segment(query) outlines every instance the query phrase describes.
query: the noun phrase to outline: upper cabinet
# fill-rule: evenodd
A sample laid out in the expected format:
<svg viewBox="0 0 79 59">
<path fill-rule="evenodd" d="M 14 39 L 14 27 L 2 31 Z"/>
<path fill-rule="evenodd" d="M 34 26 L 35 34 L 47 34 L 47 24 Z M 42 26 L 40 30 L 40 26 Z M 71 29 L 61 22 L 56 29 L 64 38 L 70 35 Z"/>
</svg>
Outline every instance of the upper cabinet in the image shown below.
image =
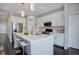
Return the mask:
<svg viewBox="0 0 79 59">
<path fill-rule="evenodd" d="M 64 11 L 60 12 L 58 14 L 58 26 L 64 26 L 65 24 L 65 18 Z"/>
<path fill-rule="evenodd" d="M 52 21 L 53 25 L 51 26 L 58 26 L 58 14 L 56 13 L 52 15 L 53 17 Z"/>
<path fill-rule="evenodd" d="M 64 26 L 65 25 L 64 12 L 65 11 L 61 11 L 53 14 L 51 14 L 52 19 L 51 17 L 52 22 L 52 26 Z"/>
<path fill-rule="evenodd" d="M 37 21 L 38 25 L 43 26 L 44 26 L 44 22 L 52 21 L 50 22 L 52 22 L 52 26 L 64 26 L 65 25 L 64 12 L 65 11 L 60 11 L 55 13 L 49 14 L 48 15 L 38 18 Z"/>
</svg>

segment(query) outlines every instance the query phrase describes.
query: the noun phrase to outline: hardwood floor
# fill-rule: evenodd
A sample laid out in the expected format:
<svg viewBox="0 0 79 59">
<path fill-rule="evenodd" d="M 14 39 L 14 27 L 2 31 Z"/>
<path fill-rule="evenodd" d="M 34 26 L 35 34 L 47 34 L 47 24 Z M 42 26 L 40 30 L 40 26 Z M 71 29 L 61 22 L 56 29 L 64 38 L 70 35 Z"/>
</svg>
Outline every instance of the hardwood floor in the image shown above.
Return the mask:
<svg viewBox="0 0 79 59">
<path fill-rule="evenodd" d="M 79 55 L 79 49 L 69 48 L 66 50 L 62 47 L 54 46 L 54 55 Z M 9 41 L 9 39 L 7 37 L 5 44 L 0 45 L 0 55 L 12 55 L 12 45 Z"/>
<path fill-rule="evenodd" d="M 79 49 L 72 48 L 68 48 L 67 52 L 69 56 L 70 55 L 79 55 Z"/>
<path fill-rule="evenodd" d="M 54 55 L 64 55 L 65 53 L 65 52 L 64 48 L 54 45 Z"/>
<path fill-rule="evenodd" d="M 56 46 L 54 46 L 54 55 L 79 55 L 79 49 L 71 48 L 69 48 L 66 50 L 63 48 Z"/>
<path fill-rule="evenodd" d="M 0 45 L 0 50 L 1 48 L 0 52 L 0 55 L 12 55 L 12 45 L 9 41 L 8 37 L 7 36 L 5 43 Z"/>
</svg>

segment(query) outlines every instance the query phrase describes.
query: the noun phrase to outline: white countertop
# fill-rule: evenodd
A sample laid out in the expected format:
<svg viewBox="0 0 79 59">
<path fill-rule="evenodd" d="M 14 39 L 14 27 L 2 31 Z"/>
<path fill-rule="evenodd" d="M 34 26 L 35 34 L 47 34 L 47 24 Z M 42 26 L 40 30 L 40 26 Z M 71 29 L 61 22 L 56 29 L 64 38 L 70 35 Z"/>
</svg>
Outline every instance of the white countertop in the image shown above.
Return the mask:
<svg viewBox="0 0 79 59">
<path fill-rule="evenodd" d="M 50 37 L 54 35 L 53 34 L 49 35 L 44 34 L 36 35 L 24 35 L 20 33 L 12 33 L 15 35 L 25 40 L 27 40 L 31 42 L 41 40 L 44 38 Z"/>
<path fill-rule="evenodd" d="M 53 37 L 54 37 L 54 34 L 51 34 L 52 35 L 40 34 L 40 35 L 23 35 L 22 33 L 13 33 L 15 37 L 14 38 L 15 38 L 15 40 L 20 40 L 18 38 L 23 39 L 24 42 L 26 42 L 26 43 L 20 43 L 22 46 L 26 46 L 27 44 L 28 46 L 26 47 L 26 50 L 25 49 L 26 53 L 28 53 L 29 55 L 53 55 Z M 15 44 L 15 45 L 18 45 L 18 44 Z M 20 41 L 18 41 L 19 43 Z M 17 41 L 16 42 L 17 42 Z M 21 41 L 22 42 L 22 41 Z"/>
</svg>

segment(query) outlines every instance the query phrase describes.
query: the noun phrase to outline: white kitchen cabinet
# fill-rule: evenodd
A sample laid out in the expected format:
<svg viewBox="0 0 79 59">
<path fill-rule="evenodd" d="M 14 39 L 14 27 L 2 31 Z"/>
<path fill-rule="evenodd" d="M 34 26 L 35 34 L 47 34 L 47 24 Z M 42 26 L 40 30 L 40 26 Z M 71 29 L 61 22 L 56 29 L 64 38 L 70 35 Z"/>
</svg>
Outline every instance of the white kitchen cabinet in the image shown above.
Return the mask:
<svg viewBox="0 0 79 59">
<path fill-rule="evenodd" d="M 53 35 L 52 37 L 44 38 L 44 41 L 43 39 L 36 42 L 35 43 L 31 43 L 31 55 L 53 55 Z"/>
<path fill-rule="evenodd" d="M 28 36 L 24 35 L 23 35 L 19 33 L 13 33 L 14 35 L 14 40 L 16 41 L 15 44 L 16 46 L 20 46 L 18 45 L 16 40 L 23 40 L 28 43 L 28 46 L 25 47 L 25 52 L 29 55 L 53 55 L 53 45 L 54 35 L 30 35 L 32 36 L 26 35 Z"/>
<path fill-rule="evenodd" d="M 54 24 L 53 26 L 64 26 L 65 22 L 64 15 L 64 11 L 60 11 L 62 12 L 58 12 L 52 15 L 53 16 L 53 20 Z"/>
<path fill-rule="evenodd" d="M 79 14 L 78 13 L 76 14 L 70 15 L 69 18 L 69 38 L 68 43 L 69 41 L 69 47 L 70 47 L 74 48 L 79 49 L 79 26 L 78 28 L 79 22 Z"/>
<path fill-rule="evenodd" d="M 53 17 L 53 22 L 54 22 L 53 26 L 58 26 L 58 17 L 57 13 L 56 13 L 52 15 Z"/>
<path fill-rule="evenodd" d="M 50 15 L 46 15 L 46 16 L 41 17 L 37 19 L 37 22 L 38 26 L 44 27 L 44 23 L 52 20 L 50 17 Z"/>
<path fill-rule="evenodd" d="M 55 13 L 49 14 L 48 15 L 38 18 L 38 20 L 37 21 L 39 25 L 44 26 L 44 22 L 52 21 L 50 22 L 52 22 L 52 26 L 64 26 L 65 25 L 64 12 L 65 11 L 60 11 Z"/>
<path fill-rule="evenodd" d="M 65 20 L 64 11 L 60 12 L 58 14 L 58 26 L 64 26 L 65 24 Z"/>
<path fill-rule="evenodd" d="M 49 19 L 52 23 L 52 26 L 54 26 L 54 16 L 50 15 L 49 14 Z"/>
<path fill-rule="evenodd" d="M 56 33 L 54 36 L 54 44 L 59 46 L 64 47 L 64 34 L 62 33 Z"/>
<path fill-rule="evenodd" d="M 43 28 L 44 24 L 43 26 L 44 21 L 44 17 L 39 17 L 41 18 L 38 18 L 37 22 L 38 26 L 42 26 Z"/>
<path fill-rule="evenodd" d="M 57 34 L 54 34 L 54 45 L 57 45 Z"/>
</svg>

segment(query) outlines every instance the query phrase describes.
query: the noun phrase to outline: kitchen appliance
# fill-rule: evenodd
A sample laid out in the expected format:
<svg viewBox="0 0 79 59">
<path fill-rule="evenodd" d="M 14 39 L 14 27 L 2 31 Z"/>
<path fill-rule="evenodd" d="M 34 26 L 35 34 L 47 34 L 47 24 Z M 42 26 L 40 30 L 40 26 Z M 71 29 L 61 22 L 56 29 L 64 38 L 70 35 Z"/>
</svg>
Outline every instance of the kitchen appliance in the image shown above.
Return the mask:
<svg viewBox="0 0 79 59">
<path fill-rule="evenodd" d="M 52 23 L 51 25 L 51 22 L 45 22 L 44 25 L 44 27 L 51 27 Z"/>
<path fill-rule="evenodd" d="M 53 30 L 51 29 L 45 29 L 45 32 L 53 32 Z"/>
<path fill-rule="evenodd" d="M 23 23 L 17 23 L 17 32 L 20 32 L 18 33 L 23 32 Z"/>
<path fill-rule="evenodd" d="M 52 30 L 54 29 L 44 29 L 46 30 L 41 33 L 44 34 L 49 34 L 54 31 Z"/>
</svg>

